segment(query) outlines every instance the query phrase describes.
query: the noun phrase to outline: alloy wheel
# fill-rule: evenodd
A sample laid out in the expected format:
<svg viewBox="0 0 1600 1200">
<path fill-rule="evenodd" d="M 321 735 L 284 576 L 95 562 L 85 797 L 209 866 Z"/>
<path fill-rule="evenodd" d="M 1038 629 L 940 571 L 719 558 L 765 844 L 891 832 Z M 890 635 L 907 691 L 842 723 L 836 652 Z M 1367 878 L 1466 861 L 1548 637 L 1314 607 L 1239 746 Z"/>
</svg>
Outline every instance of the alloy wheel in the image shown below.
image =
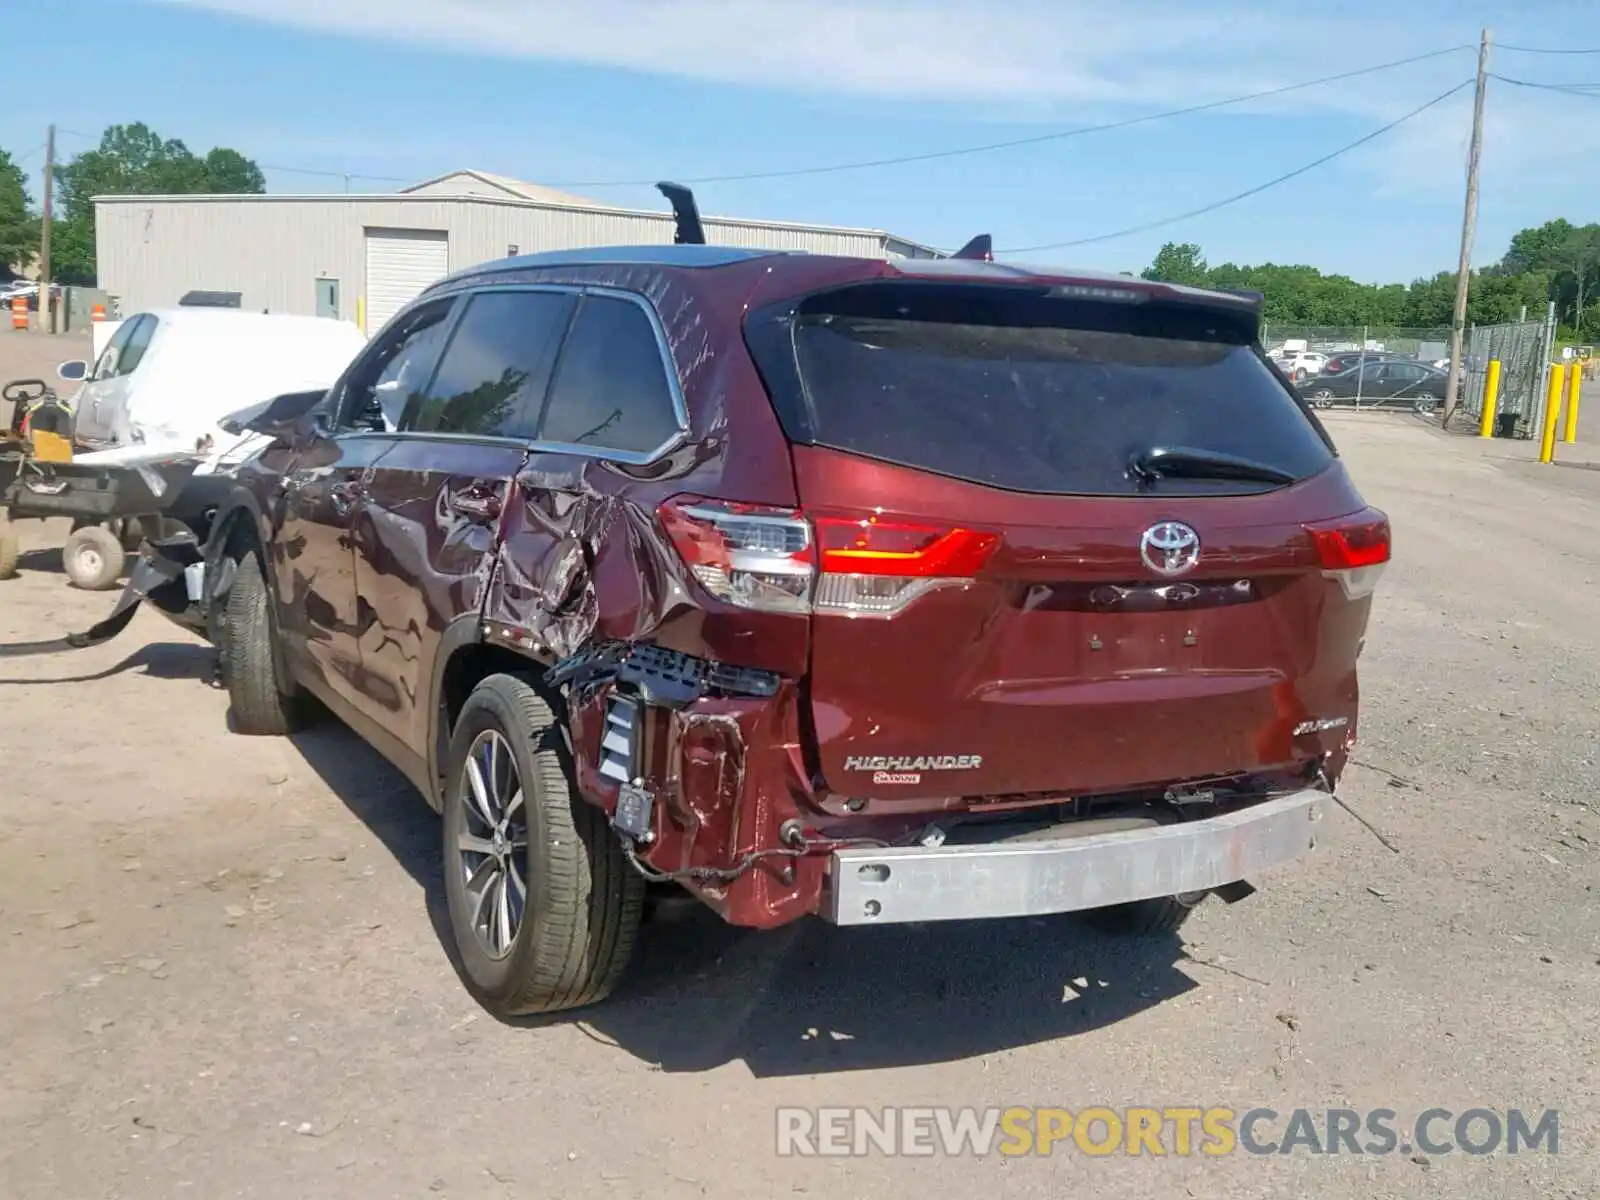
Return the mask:
<svg viewBox="0 0 1600 1200">
<path fill-rule="evenodd" d="M 503 960 L 514 947 L 527 904 L 526 852 L 528 843 L 527 808 L 515 758 L 505 738 L 496 730 L 485 730 L 472 742 L 460 781 L 462 822 L 457 838 L 455 870 L 459 870 L 474 935 L 483 951 L 492 959 Z"/>
</svg>

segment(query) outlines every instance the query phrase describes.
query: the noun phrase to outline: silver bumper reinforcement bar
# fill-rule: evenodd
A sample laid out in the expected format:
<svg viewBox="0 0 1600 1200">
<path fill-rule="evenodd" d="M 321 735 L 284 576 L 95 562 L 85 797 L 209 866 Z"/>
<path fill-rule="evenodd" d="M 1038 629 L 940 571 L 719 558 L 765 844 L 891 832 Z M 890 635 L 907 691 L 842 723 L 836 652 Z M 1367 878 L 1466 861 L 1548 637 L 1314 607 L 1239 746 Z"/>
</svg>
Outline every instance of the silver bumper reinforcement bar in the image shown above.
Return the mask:
<svg viewBox="0 0 1600 1200">
<path fill-rule="evenodd" d="M 832 853 L 824 918 L 838 925 L 866 925 L 1053 914 L 1086 910 L 1138 900 L 1220 888 L 1301 857 L 1315 848 L 1320 821 L 1332 796 L 1309 788 L 1210 818 L 1110 832 L 1072 834 L 1072 825 L 1063 825 L 1039 838 L 982 844 L 841 849 Z"/>
</svg>

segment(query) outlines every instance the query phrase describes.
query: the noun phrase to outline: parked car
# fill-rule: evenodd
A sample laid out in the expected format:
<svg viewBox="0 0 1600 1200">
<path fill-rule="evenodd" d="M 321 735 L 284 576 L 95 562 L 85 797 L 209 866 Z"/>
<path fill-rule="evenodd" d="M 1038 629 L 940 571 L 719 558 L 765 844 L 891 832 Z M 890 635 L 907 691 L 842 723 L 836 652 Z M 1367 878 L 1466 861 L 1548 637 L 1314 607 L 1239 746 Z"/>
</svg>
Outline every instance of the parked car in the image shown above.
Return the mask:
<svg viewBox="0 0 1600 1200">
<path fill-rule="evenodd" d="M 450 925 L 468 986 L 496 1013 L 554 1011 L 600 1000 L 626 967 L 648 895 L 686 889 L 737 926 L 773 927 L 814 915 L 849 926 L 1087 911 L 1125 933 L 1175 929 L 1210 892 L 1241 900 L 1245 877 L 1308 852 L 1355 738 L 1357 658 L 1390 543 L 1387 518 L 1362 500 L 1317 418 L 1262 358 L 1258 300 L 1108 275 L 1036 272 L 977 260 L 871 260 L 687 245 L 552 252 L 485 263 L 436 283 L 397 314 L 327 392 L 284 396 L 244 423 L 271 443 L 236 467 L 233 493 L 169 612 L 216 639 L 237 730 L 265 736 L 294 729 L 314 697 L 401 769 L 439 812 Z"/>
<path fill-rule="evenodd" d="M 1372 351 L 1344 351 L 1330 355 L 1324 364 L 1320 374 L 1332 374 L 1342 372 L 1361 363 L 1381 360 L 1390 356 Z"/>
<path fill-rule="evenodd" d="M 366 342 L 355 324 L 326 318 L 250 313 L 210 308 L 176 308 L 136 313 L 121 321 L 92 366 L 79 359 L 58 367 L 60 378 L 83 383 L 70 402 L 75 414 L 74 440 L 81 446 L 110 453 L 86 461 L 112 463 L 176 451 L 187 452 L 219 439 L 218 421 L 226 414 L 286 392 L 330 386 Z"/>
<path fill-rule="evenodd" d="M 1285 371 L 1296 379 L 1318 374 L 1326 367 L 1327 355 L 1316 351 L 1304 351 L 1291 355 L 1286 355 L 1282 361 Z"/>
<path fill-rule="evenodd" d="M 38 311 L 39 284 L 35 281 L 18 279 L 0 286 L 0 304 L 8 308 L 14 299 L 20 297 L 26 299 L 31 310 Z M 50 291 L 53 306 L 59 305 L 62 295 L 62 286 L 58 284 L 51 284 Z"/>
<path fill-rule="evenodd" d="M 1317 408 L 1331 408 L 1341 401 L 1355 401 L 1358 397 L 1362 406 L 1410 408 L 1420 412 L 1430 412 L 1445 399 L 1448 374 L 1432 365 L 1411 359 L 1384 358 L 1369 361 L 1335 373 L 1323 373 L 1303 389 L 1310 403 Z"/>
</svg>

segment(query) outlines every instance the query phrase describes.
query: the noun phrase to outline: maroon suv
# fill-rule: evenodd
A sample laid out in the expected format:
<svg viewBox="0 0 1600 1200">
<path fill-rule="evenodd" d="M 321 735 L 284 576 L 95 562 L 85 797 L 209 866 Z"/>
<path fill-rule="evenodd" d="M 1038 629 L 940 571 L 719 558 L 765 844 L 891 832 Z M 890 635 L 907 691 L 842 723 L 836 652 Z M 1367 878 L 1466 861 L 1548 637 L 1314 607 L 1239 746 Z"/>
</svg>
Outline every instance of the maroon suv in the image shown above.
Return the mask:
<svg viewBox="0 0 1600 1200">
<path fill-rule="evenodd" d="M 1238 900 L 1256 873 L 1309 851 L 1356 732 L 1358 664 L 1374 586 L 1391 550 L 1387 519 L 1362 501 L 1319 422 L 1261 355 L 1257 299 L 1109 276 L 1043 272 L 965 259 L 890 262 L 685 245 L 539 254 L 484 264 L 435 284 L 391 321 L 327 396 L 283 397 L 253 423 L 278 441 L 244 467 L 218 515 L 196 600 L 220 652 L 238 729 L 281 734 L 313 696 L 400 767 L 441 813 L 450 916 L 468 978 L 487 1005 L 504 1013 L 558 1010 L 599 1000 L 623 971 L 651 888 L 681 885 L 737 925 L 769 927 L 813 915 L 844 926 L 1087 911 L 1126 931 L 1174 930 L 1208 892 Z"/>
</svg>

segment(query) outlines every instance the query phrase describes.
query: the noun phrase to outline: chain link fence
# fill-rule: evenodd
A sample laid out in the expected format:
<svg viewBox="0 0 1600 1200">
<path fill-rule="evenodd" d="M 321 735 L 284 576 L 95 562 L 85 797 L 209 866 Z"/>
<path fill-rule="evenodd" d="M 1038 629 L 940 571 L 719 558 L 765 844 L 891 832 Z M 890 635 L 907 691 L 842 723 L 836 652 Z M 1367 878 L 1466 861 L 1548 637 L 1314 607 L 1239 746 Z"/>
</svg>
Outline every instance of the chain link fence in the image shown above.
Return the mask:
<svg viewBox="0 0 1600 1200">
<path fill-rule="evenodd" d="M 1471 327 L 1464 342 L 1464 382 L 1459 416 L 1451 421 L 1451 428 L 1480 429 L 1483 415 L 1489 362 L 1497 360 L 1502 364 L 1493 432 L 1499 437 L 1532 438 L 1540 428 L 1555 330 L 1550 320 L 1540 320 Z"/>
</svg>

